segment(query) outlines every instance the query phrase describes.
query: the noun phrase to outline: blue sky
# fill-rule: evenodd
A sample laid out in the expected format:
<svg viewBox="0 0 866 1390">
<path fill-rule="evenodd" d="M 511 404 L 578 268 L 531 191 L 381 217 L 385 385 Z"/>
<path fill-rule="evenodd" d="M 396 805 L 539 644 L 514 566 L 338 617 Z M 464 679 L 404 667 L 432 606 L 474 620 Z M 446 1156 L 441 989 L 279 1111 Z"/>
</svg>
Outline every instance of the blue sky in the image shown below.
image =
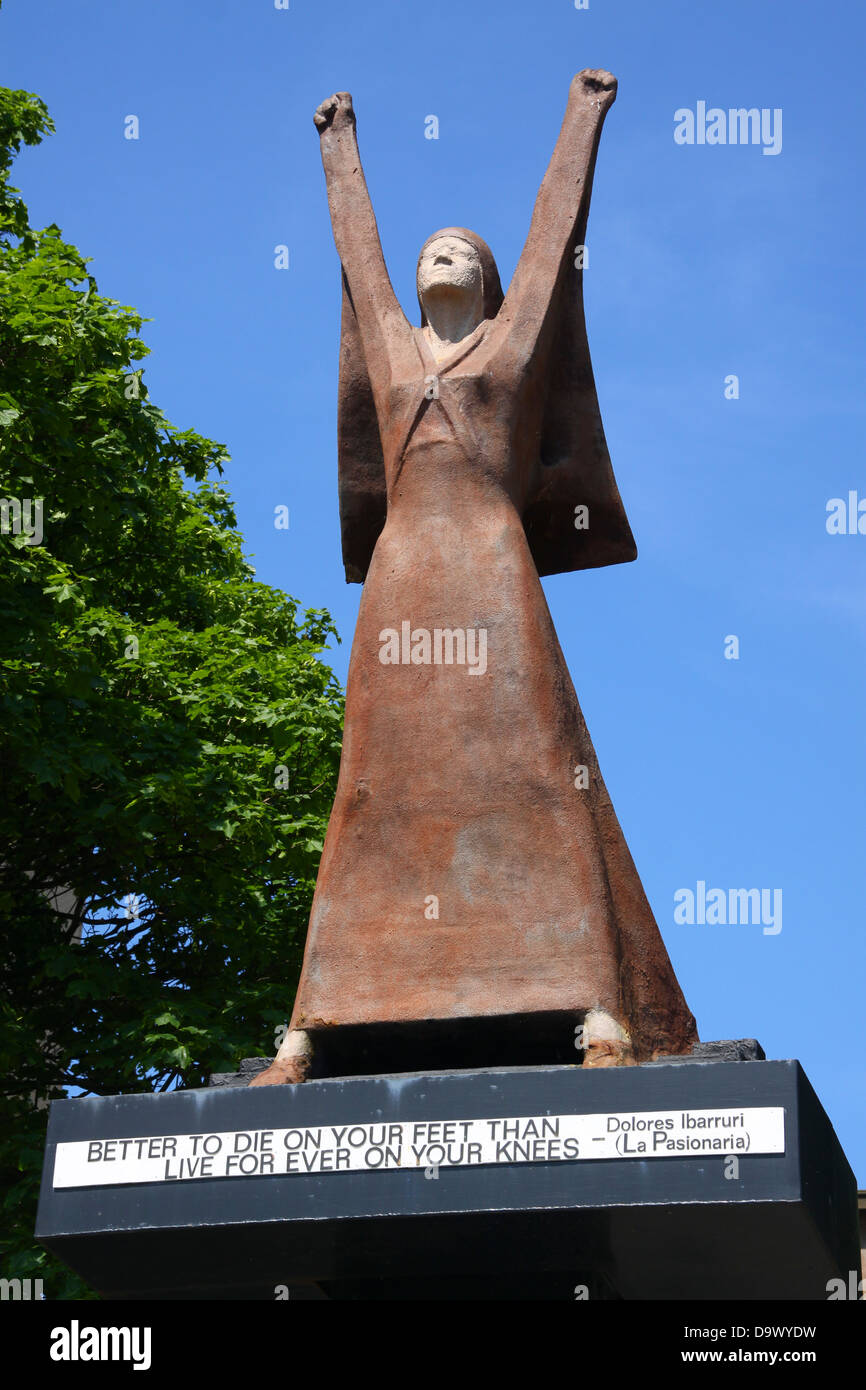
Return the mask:
<svg viewBox="0 0 866 1390">
<path fill-rule="evenodd" d="M 535 195 L 560 126 L 570 79 L 582 67 L 607 67 L 619 77 L 619 97 L 605 124 L 590 216 L 585 286 L 589 339 L 610 453 L 640 553 L 636 564 L 546 579 L 548 600 L 609 789 L 702 1038 L 758 1036 L 770 1057 L 799 1057 L 865 1186 L 864 995 L 866 535 L 828 535 L 827 500 L 866 490 L 863 456 L 864 14 L 852 5 L 595 1 L 579 12 L 571 0 L 293 1 L 282 11 L 270 0 L 128 0 L 6 0 L 0 19 L 3 83 L 40 93 L 57 123 L 57 136 L 20 158 L 16 172 L 36 225 L 54 220 L 91 260 L 101 291 L 149 316 L 146 379 L 153 399 L 175 423 L 226 443 L 233 459 L 226 479 L 259 577 L 334 615 L 343 640 L 332 665 L 344 680 L 360 590 L 343 582 L 336 497 L 336 393 L 340 290 L 312 110 L 335 89 L 353 92 L 362 156 L 395 289 L 415 322 L 414 266 L 422 240 L 439 225 L 469 225 L 490 243 L 507 284 L 525 237 Z M 782 151 L 766 156 L 759 145 L 677 145 L 674 112 L 706 106 L 782 109 Z M 783 929 L 675 923 L 674 893 L 697 885 L 782 890 Z M 273 528 L 276 505 L 290 507 L 289 531 Z M 274 247 L 289 246 L 289 270 L 274 269 Z M 124 139 L 126 116 L 139 116 L 140 139 Z M 724 659 L 725 637 L 739 637 L 739 660 Z M 724 398 L 727 375 L 739 376 L 739 400 Z M 438 116 L 439 140 L 425 139 L 425 117 Z"/>
</svg>

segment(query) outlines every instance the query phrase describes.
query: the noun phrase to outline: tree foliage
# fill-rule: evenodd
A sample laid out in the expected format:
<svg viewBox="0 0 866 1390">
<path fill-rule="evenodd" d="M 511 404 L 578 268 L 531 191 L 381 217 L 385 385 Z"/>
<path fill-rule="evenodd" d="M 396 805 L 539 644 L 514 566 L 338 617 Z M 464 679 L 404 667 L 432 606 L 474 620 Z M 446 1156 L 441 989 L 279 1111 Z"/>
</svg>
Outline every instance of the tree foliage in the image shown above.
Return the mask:
<svg viewBox="0 0 866 1390">
<path fill-rule="evenodd" d="M 96 1095 L 203 1085 L 210 1071 L 235 1069 L 240 1057 L 272 1053 L 275 1030 L 289 1011 L 339 758 L 343 695 L 320 655 L 333 628 L 325 611 L 298 612 L 297 601 L 257 581 L 244 556 L 230 499 L 218 480 L 228 456 L 221 445 L 171 425 L 147 397 L 140 315 L 101 295 L 84 259 L 54 225 L 35 231 L 9 174 L 13 156 L 54 128 L 43 103 L 30 93 L 0 89 L 0 496 L 30 507 L 7 507 L 0 542 L 0 691 L 3 794 L 0 804 L 0 1124 L 0 1173 L 5 1191 L 0 1270 L 6 1277 L 48 1273 L 46 1296 L 81 1296 L 78 1281 L 40 1254 L 32 1239 L 46 1112 L 33 1103 L 70 1087 Z"/>
</svg>

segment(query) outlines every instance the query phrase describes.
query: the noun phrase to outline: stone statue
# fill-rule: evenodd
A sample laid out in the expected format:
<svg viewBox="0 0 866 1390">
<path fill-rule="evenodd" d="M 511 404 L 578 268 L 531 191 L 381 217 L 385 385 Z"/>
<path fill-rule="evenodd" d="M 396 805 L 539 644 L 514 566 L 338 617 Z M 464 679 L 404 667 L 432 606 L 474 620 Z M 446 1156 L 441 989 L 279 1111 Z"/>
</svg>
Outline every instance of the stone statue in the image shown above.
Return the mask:
<svg viewBox="0 0 866 1390">
<path fill-rule="evenodd" d="M 626 1065 L 689 1051 L 698 1037 L 606 790 L 538 576 L 632 560 L 637 555 L 604 440 L 584 325 L 581 256 L 600 129 L 617 91 L 610 73 L 586 70 L 574 77 L 560 134 L 537 199 L 525 248 L 504 298 L 493 256 L 479 236 L 458 226 L 438 231 L 423 245 L 416 272 L 422 326 L 410 326 L 392 290 L 360 161 L 351 96 L 338 92 L 316 110 L 333 230 L 344 276 L 339 412 L 340 507 L 346 579 L 365 583 L 348 673 L 345 732 L 339 781 L 318 877 L 303 966 L 289 1032 L 273 1064 L 252 1083 L 299 1082 L 308 1076 L 566 1060 L 589 1066 Z"/>
</svg>

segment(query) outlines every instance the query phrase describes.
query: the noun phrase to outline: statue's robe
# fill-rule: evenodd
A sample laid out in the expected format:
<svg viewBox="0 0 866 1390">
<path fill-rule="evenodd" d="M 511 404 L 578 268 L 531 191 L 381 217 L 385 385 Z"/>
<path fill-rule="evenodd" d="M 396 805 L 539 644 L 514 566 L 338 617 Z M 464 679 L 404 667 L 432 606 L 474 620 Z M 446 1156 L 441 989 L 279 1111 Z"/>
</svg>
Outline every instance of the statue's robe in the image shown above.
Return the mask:
<svg viewBox="0 0 866 1390">
<path fill-rule="evenodd" d="M 446 359 L 434 360 L 422 329 L 411 328 L 393 298 L 366 198 L 352 131 L 323 146 L 336 239 L 343 263 L 344 304 L 340 423 L 341 512 L 347 577 L 365 583 L 349 667 L 343 758 L 319 873 L 291 1029 L 305 1031 L 345 1072 L 352 1064 L 334 1041 L 391 1036 L 390 1070 L 406 1070 L 401 1038 L 417 1064 L 443 1065 L 442 1039 L 465 1033 L 489 1039 L 472 1061 L 540 1060 L 531 1038 L 550 1039 L 549 1061 L 571 1055 L 579 1022 L 600 1013 L 615 1021 L 619 1061 L 688 1051 L 697 1034 L 603 782 L 538 575 L 628 560 L 636 553 L 604 442 L 584 326 L 581 279 L 573 248 L 582 242 L 603 111 L 577 93 L 542 187 L 526 248 L 504 304 L 485 243 L 459 228 L 483 258 L 486 319 Z M 475 634 L 474 663 L 436 661 L 436 632 Z M 588 507 L 588 530 L 575 527 L 576 507 Z M 524 1052 L 509 1025 L 517 1019 L 524 1030 Z M 486 634 L 486 670 L 481 671 L 480 633 Z"/>
</svg>

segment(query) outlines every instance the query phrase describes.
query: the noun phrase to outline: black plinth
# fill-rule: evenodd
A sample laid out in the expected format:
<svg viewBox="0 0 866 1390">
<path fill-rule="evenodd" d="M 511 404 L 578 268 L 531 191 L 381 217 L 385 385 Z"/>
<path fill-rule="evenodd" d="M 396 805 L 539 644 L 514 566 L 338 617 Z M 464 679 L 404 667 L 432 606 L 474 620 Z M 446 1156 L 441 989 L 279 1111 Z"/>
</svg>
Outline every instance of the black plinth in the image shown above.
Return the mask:
<svg viewBox="0 0 866 1390">
<path fill-rule="evenodd" d="M 36 1237 L 107 1297 L 180 1299 L 297 1297 L 413 1299 L 544 1298 L 827 1300 L 827 1282 L 860 1269 L 855 1180 L 826 1115 L 797 1061 L 694 1061 L 605 1070 L 564 1066 L 332 1079 L 296 1087 L 222 1088 L 165 1094 L 65 1100 L 52 1103 Z M 740 1153 L 736 1177 L 723 1153 L 522 1162 L 504 1160 L 472 1166 L 285 1173 L 56 1188 L 52 1184 L 58 1143 L 275 1129 L 527 1117 L 726 1110 L 784 1109 L 784 1153 Z"/>
</svg>

